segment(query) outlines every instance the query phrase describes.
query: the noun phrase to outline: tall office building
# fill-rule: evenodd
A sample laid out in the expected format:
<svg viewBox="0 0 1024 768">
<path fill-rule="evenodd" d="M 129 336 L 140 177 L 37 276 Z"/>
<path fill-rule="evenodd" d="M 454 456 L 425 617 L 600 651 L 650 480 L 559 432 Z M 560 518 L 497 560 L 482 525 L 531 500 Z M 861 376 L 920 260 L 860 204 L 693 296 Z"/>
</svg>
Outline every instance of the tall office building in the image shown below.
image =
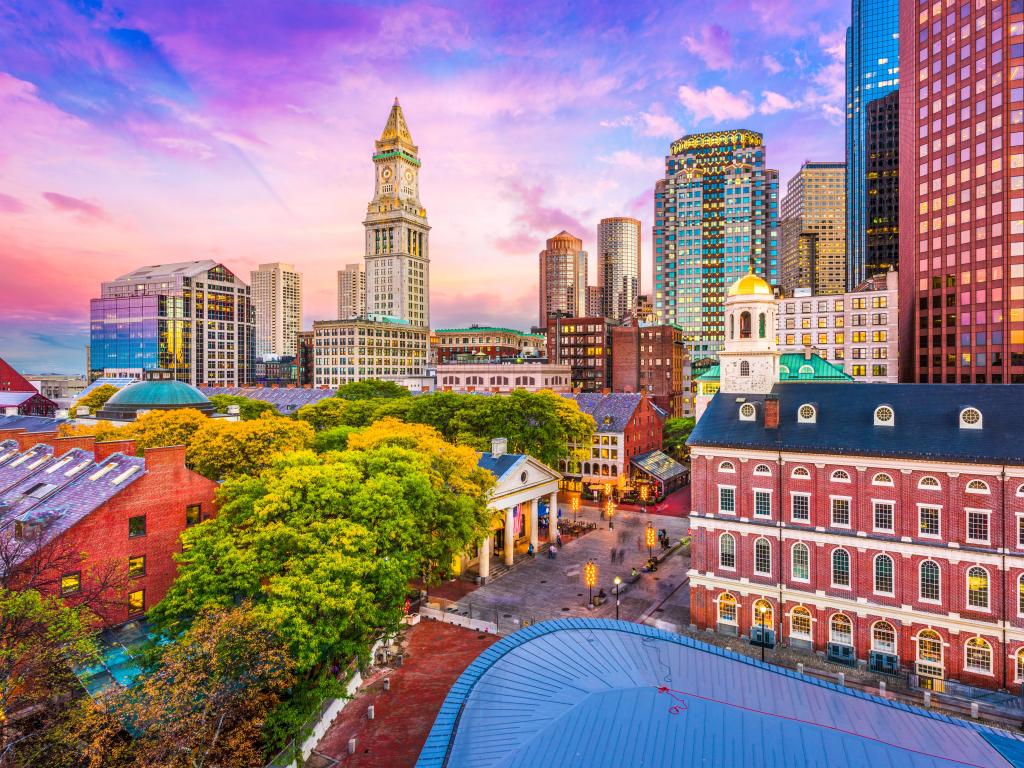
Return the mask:
<svg viewBox="0 0 1024 768">
<path fill-rule="evenodd" d="M 629 217 L 610 217 L 599 221 L 597 237 L 597 286 L 600 290 L 600 315 L 617 320 L 623 319 L 634 307 L 639 294 L 641 247 L 640 221 Z"/>
<path fill-rule="evenodd" d="M 883 266 L 869 264 L 867 250 L 867 232 L 870 220 L 867 213 L 868 144 L 868 108 L 871 102 L 899 89 L 900 36 L 899 31 L 899 0 L 853 0 L 851 26 L 847 29 L 846 52 L 846 72 L 847 260 L 846 290 L 852 290 L 867 277 L 887 271 Z M 903 4 L 914 9 L 918 6 L 909 0 Z"/>
<path fill-rule="evenodd" d="M 583 241 L 564 230 L 546 241 L 547 248 L 539 253 L 539 327 L 548 328 L 548 318 L 554 316 L 580 317 L 585 315 L 587 304 L 587 254 L 583 249 Z"/>
<path fill-rule="evenodd" d="M 867 104 L 866 210 L 865 273 L 867 279 L 881 276 L 898 269 L 899 237 L 899 90 L 872 101 Z"/>
<path fill-rule="evenodd" d="M 349 319 L 366 315 L 365 314 L 366 275 L 363 263 L 346 264 L 344 269 L 337 272 L 338 310 L 338 319 Z"/>
<path fill-rule="evenodd" d="M 143 371 L 159 368 L 171 370 L 176 379 L 195 385 L 222 386 L 242 386 L 250 383 L 254 362 L 255 330 L 250 288 L 223 265 L 211 260 L 145 266 L 101 285 L 101 297 L 90 301 L 90 380 L 99 376 L 141 376 Z"/>
<path fill-rule="evenodd" d="M 762 134 L 747 130 L 732 130 L 685 136 L 672 144 L 666 160 L 666 176 L 655 185 L 654 265 L 654 308 L 658 321 L 681 326 L 694 359 L 718 352 L 724 340 L 724 299 L 726 287 L 751 270 L 774 284 L 778 284 L 778 171 L 768 169 Z"/>
<path fill-rule="evenodd" d="M 1024 3 L 1015 0 L 950 6 L 904 2 L 900 10 L 900 59 L 913 69 L 900 83 L 900 240 L 901 380 L 937 383 L 1024 383 L 1024 111 L 1024 88 L 1018 78 L 1024 69 Z"/>
<path fill-rule="evenodd" d="M 429 266 L 428 227 L 426 212 L 419 199 L 418 178 L 421 162 L 418 156 L 418 147 L 414 145 L 397 97 L 381 136 L 375 143 L 375 152 L 372 158 L 375 168 L 375 192 L 363 224 L 365 229 L 366 309 L 367 314 L 387 316 L 403 320 L 416 327 L 429 327 Z"/>
<path fill-rule="evenodd" d="M 796 288 L 808 288 L 817 294 L 844 293 L 846 280 L 845 205 L 845 164 L 841 162 L 808 162 L 804 163 L 788 184 L 786 193 L 782 200 L 780 221 L 781 283 L 784 294 L 791 297 Z"/>
<path fill-rule="evenodd" d="M 604 292 L 602 287 L 598 286 L 587 286 L 585 306 L 585 315 L 593 317 L 600 317 L 605 316 L 604 309 Z"/>
<path fill-rule="evenodd" d="M 302 275 L 296 271 L 293 265 L 281 263 L 262 264 L 249 274 L 252 302 L 255 314 L 255 352 L 258 357 L 288 355 L 296 355 L 298 351 L 298 334 L 301 330 L 302 320 Z"/>
</svg>

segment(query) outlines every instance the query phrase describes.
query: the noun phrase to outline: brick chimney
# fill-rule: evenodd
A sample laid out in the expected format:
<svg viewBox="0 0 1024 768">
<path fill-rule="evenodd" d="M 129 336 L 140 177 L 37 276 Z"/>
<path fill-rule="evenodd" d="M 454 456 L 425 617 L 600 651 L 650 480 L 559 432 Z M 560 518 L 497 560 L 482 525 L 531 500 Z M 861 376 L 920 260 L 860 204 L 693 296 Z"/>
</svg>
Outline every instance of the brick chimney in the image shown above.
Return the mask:
<svg viewBox="0 0 1024 768">
<path fill-rule="evenodd" d="M 779 425 L 780 417 L 778 394 L 766 394 L 764 402 L 764 425 L 766 429 L 777 429 Z"/>
<path fill-rule="evenodd" d="M 0 429 L 0 441 L 11 439 L 17 440 L 17 436 L 26 432 L 26 430 L 22 428 L 9 428 L 7 429 Z"/>
<path fill-rule="evenodd" d="M 144 450 L 144 457 L 146 469 L 151 471 L 157 468 L 174 467 L 183 467 L 185 463 L 185 456 L 186 450 L 185 446 L 165 446 L 148 448 Z"/>
<path fill-rule="evenodd" d="M 497 458 L 504 455 L 507 451 L 507 438 L 494 438 L 491 442 L 491 453 L 493 458 Z"/>
<path fill-rule="evenodd" d="M 136 445 L 134 440 L 121 440 L 95 443 L 93 451 L 95 461 L 99 463 L 115 453 L 119 452 L 128 455 L 134 455 L 136 451 Z"/>
<path fill-rule="evenodd" d="M 95 436 L 91 435 L 62 437 L 52 440 L 51 443 L 54 447 L 54 457 L 56 458 L 61 456 L 76 448 L 80 448 L 90 452 L 94 450 Z"/>
</svg>

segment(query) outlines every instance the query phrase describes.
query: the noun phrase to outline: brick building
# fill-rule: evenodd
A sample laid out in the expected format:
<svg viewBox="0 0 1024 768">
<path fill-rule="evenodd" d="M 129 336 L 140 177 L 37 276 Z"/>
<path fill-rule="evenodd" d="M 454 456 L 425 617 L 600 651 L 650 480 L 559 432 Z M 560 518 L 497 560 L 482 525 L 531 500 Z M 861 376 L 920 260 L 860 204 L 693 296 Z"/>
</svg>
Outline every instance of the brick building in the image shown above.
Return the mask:
<svg viewBox="0 0 1024 768">
<path fill-rule="evenodd" d="M 1012 388 L 931 385 L 806 383 L 774 385 L 768 393 L 717 394 L 692 435 L 692 569 L 690 573 L 692 621 L 699 627 L 761 639 L 767 642 L 818 651 L 837 663 L 863 663 L 877 673 L 909 673 L 911 683 L 938 690 L 962 685 L 1017 690 L 1024 681 L 1024 453 L 1018 437 L 1024 430 L 1024 416 Z"/>
<path fill-rule="evenodd" d="M 551 390 L 557 393 L 567 393 L 571 391 L 571 372 L 568 366 L 551 364 L 544 359 L 529 361 L 486 361 L 442 364 L 437 367 L 436 386 L 437 391 L 464 393 L 478 392 L 497 393 L 507 393 L 518 389 L 532 392 Z"/>
<path fill-rule="evenodd" d="M 137 458 L 133 441 L 95 443 L 92 437 L 57 438 L 53 433 L 28 433 L 23 430 L 0 430 L 0 550 L 3 554 L 2 564 L 24 580 L 22 584 L 71 599 L 100 591 L 107 605 L 101 616 L 106 625 L 115 625 L 143 614 L 163 598 L 176 576 L 175 554 L 181 551 L 180 536 L 185 529 L 215 515 L 215 483 L 184 467 L 185 447 L 150 448 Z"/>
<path fill-rule="evenodd" d="M 547 355 L 550 362 L 570 366 L 572 373 L 572 387 L 584 392 L 601 392 L 611 387 L 612 323 L 605 317 L 550 317 L 547 330 Z"/>
<path fill-rule="evenodd" d="M 40 416 L 53 417 L 57 409 L 57 404 L 40 393 L 28 380 L 2 359 L 0 359 L 0 415 Z"/>
<path fill-rule="evenodd" d="M 651 325 L 629 321 L 625 325 L 611 328 L 612 367 L 611 388 L 614 392 L 639 392 L 645 394 L 670 417 L 688 417 L 694 414 L 694 396 L 692 392 L 688 351 L 685 343 L 683 330 L 676 325 Z"/>
<path fill-rule="evenodd" d="M 442 329 L 434 330 L 432 342 L 436 348 L 436 363 L 441 364 L 459 362 L 468 362 L 475 359 L 494 360 L 509 358 L 542 356 L 545 351 L 546 340 L 543 334 L 526 333 L 513 329 L 473 325 L 467 328 Z"/>
</svg>

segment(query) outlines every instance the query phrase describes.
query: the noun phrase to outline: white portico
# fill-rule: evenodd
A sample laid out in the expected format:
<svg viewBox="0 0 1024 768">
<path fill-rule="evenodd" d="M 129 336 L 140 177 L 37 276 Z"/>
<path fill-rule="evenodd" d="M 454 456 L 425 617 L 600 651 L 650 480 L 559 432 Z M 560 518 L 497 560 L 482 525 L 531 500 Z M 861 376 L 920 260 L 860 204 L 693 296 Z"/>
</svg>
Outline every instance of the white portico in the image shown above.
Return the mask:
<svg viewBox="0 0 1024 768">
<path fill-rule="evenodd" d="M 480 454 L 479 466 L 492 472 L 497 478 L 488 506 L 495 513 L 492 533 L 481 542 L 476 553 L 467 553 L 458 564 L 460 572 L 469 569 L 474 569 L 483 581 L 491 575 L 491 558 L 497 556 L 507 567 L 513 564 L 516 551 L 526 551 L 531 544 L 535 553 L 540 547 L 539 533 L 541 516 L 546 515 L 548 541 L 553 542 L 557 536 L 557 494 L 561 474 L 526 454 L 510 454 L 506 452 L 507 441 L 503 438 L 492 440 L 492 451 Z"/>
</svg>

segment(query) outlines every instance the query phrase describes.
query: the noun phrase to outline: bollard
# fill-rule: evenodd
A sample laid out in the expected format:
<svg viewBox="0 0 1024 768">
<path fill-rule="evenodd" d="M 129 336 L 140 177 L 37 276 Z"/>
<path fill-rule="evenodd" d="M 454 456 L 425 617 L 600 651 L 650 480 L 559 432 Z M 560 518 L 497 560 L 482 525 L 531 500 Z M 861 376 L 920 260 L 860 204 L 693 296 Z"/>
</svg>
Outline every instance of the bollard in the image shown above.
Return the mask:
<svg viewBox="0 0 1024 768">
<path fill-rule="evenodd" d="M 367 720 L 373 720 L 375 716 L 375 705 L 369 705 L 367 711 Z"/>
<path fill-rule="evenodd" d="M 353 737 L 348 740 L 347 749 L 348 754 L 354 754 L 356 750 L 356 738 Z"/>
<path fill-rule="evenodd" d="M 802 663 L 798 663 L 797 666 L 797 670 L 800 675 L 804 674 L 804 664 Z"/>
<path fill-rule="evenodd" d="M 932 695 L 930 691 L 925 691 L 923 695 L 923 705 L 926 709 L 931 707 L 931 701 Z"/>
<path fill-rule="evenodd" d="M 971 702 L 971 715 L 972 719 L 978 719 L 979 715 L 979 704 L 976 702 Z"/>
<path fill-rule="evenodd" d="M 840 686 L 845 686 L 845 673 L 840 672 L 839 674 L 838 672 L 837 684 Z"/>
<path fill-rule="evenodd" d="M 384 691 L 390 691 L 391 683 L 390 678 L 385 678 L 383 681 L 383 687 Z"/>
<path fill-rule="evenodd" d="M 881 680 L 878 687 L 880 696 L 884 697 L 886 693 L 886 682 L 883 680 Z"/>
</svg>

